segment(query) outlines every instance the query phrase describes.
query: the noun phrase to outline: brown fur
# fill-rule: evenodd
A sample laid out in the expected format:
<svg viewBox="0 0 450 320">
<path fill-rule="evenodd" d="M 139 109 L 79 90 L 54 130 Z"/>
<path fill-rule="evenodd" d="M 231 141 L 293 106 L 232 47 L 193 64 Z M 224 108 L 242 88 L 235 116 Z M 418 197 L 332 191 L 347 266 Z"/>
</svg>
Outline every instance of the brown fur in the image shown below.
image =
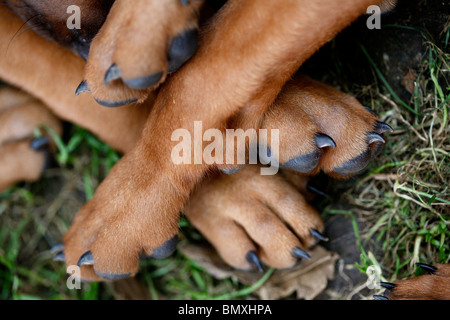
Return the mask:
<svg viewBox="0 0 450 320">
<path fill-rule="evenodd" d="M 450 264 L 439 264 L 434 266 L 437 268 L 437 272 L 433 274 L 427 274 L 408 280 L 402 280 L 395 282 L 396 288 L 388 292 L 387 297 L 391 300 L 450 300 Z"/>
<path fill-rule="evenodd" d="M 64 239 L 67 264 L 75 264 L 80 256 L 89 249 L 93 252 L 96 271 L 108 273 L 136 273 L 139 253 L 149 253 L 177 233 L 177 216 L 195 186 L 213 166 L 175 166 L 170 162 L 171 132 L 181 127 L 191 130 L 193 121 L 202 120 L 205 128 L 225 128 L 230 122 L 243 128 L 282 128 L 284 138 L 280 154 L 281 161 L 312 150 L 312 136 L 318 132 L 327 133 L 338 143 L 338 148 L 325 150 L 319 168 L 327 172 L 365 150 L 364 136 L 373 126 L 376 119 L 353 99 L 329 87 L 303 77 L 288 83 L 279 96 L 280 89 L 304 60 L 364 11 L 372 1 L 365 0 L 336 2 L 326 1 L 248 1 L 231 1 L 210 26 L 195 57 L 162 87 L 148 121 L 144 123 L 155 97 L 149 96 L 142 105 L 133 105 L 123 109 L 107 110 L 97 105 L 88 94 L 73 99 L 73 90 L 83 78 L 84 63 L 68 51 L 32 34 L 24 34 L 12 42 L 5 60 L 0 61 L 0 75 L 43 99 L 57 115 L 86 127 L 121 151 L 131 150 L 116 167 L 98 190 L 93 200 L 81 210 Z M 236 267 L 249 269 L 244 253 L 251 249 L 257 250 L 265 263 L 278 267 L 289 267 L 295 262 L 289 251 L 294 245 L 305 248 L 314 243 L 308 231 L 313 227 L 321 230 L 322 224 L 317 214 L 292 187 L 279 177 L 263 177 L 255 174 L 255 167 L 248 167 L 237 175 L 204 182 L 184 210 L 193 221 L 218 248 L 225 260 Z M 126 78 L 149 74 L 154 66 L 145 66 L 142 74 L 140 55 L 125 55 L 120 59 L 120 46 L 112 53 L 110 44 L 117 39 L 114 27 L 123 26 L 120 45 L 136 37 L 136 43 L 146 46 L 139 32 L 146 20 L 134 19 L 135 24 L 127 25 L 127 15 L 148 11 L 148 2 L 138 1 L 135 7 L 123 6 L 124 1 L 117 1 L 111 15 L 93 46 L 94 50 L 85 75 L 97 99 L 104 93 L 97 86 L 112 61 L 123 61 Z M 163 25 L 162 30 L 173 36 L 190 23 L 195 7 L 180 11 L 167 9 L 160 14 L 162 23 L 179 13 L 180 24 Z M 12 15 L 6 13 L 7 20 L 1 20 L 0 36 L 10 40 L 20 25 Z M 118 84 L 105 94 L 109 98 L 137 97 Z M 100 280 L 91 266 L 83 266 L 83 279 Z M 31 47 L 41 50 L 32 62 L 24 49 Z M 239 246 L 227 247 L 224 242 L 231 235 Z M 164 68 L 165 61 L 155 56 L 151 61 Z M 237 197 L 242 200 L 231 206 L 226 199 Z M 269 240 L 262 231 L 279 236 Z M 287 115 L 296 117 L 287 127 Z M 250 237 L 236 226 L 236 221 L 247 231 Z M 6 52 L 6 42 L 0 42 L 1 51 Z M 303 129 L 302 137 L 294 135 Z M 249 198 L 242 198 L 242 189 Z M 262 248 L 255 248 L 252 239 Z M 137 139 L 143 127 L 142 138 Z"/>
</svg>

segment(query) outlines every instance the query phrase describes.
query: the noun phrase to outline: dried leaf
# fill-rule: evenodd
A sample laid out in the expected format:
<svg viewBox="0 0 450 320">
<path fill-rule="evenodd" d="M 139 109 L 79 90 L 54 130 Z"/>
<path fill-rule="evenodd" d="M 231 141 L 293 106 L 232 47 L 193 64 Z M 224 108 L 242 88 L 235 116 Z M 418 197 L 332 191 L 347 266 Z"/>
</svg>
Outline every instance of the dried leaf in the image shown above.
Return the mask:
<svg viewBox="0 0 450 320">
<path fill-rule="evenodd" d="M 315 298 L 326 288 L 328 280 L 332 280 L 334 277 L 335 263 L 339 256 L 335 253 L 329 252 L 322 247 L 317 246 L 310 252 L 311 260 L 307 261 L 303 261 L 297 266 L 288 270 L 276 270 L 267 282 L 260 288 L 253 293 L 261 299 L 269 300 L 281 299 L 289 296 L 295 292 L 298 299 L 305 299 L 310 300 Z M 205 269 L 205 271 L 217 279 L 222 279 L 234 277 L 244 284 L 251 285 L 261 278 L 261 274 L 257 272 L 248 272 L 236 270 L 224 263 L 212 247 L 192 244 L 186 244 L 179 248 L 184 255 L 198 264 Z"/>
</svg>

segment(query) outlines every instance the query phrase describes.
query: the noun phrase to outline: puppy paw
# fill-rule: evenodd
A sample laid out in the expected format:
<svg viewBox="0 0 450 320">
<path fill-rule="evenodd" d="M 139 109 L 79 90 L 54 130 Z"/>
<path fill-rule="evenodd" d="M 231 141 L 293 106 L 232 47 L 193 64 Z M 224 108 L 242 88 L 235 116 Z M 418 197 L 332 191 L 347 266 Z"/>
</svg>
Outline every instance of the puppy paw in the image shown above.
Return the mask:
<svg viewBox="0 0 450 320">
<path fill-rule="evenodd" d="M 78 265 L 81 269 L 81 279 L 87 281 L 118 280 L 135 275 L 139 268 L 139 260 L 143 258 L 165 258 L 172 254 L 177 244 L 178 222 L 178 208 L 182 206 L 182 200 L 172 195 L 162 195 L 163 192 L 173 191 L 171 184 L 165 177 L 152 171 L 145 159 L 138 160 L 131 151 L 112 169 L 108 176 L 96 191 L 95 195 L 77 214 L 71 226 L 63 238 L 62 245 L 58 251 L 58 260 L 64 260 L 67 266 Z"/>
<path fill-rule="evenodd" d="M 0 91 L 0 192 L 14 184 L 21 181 L 33 182 L 39 179 L 48 162 L 49 155 L 48 152 L 52 146 L 52 142 L 48 137 L 34 138 L 34 130 L 44 124 L 53 129 L 57 134 L 61 134 L 62 128 L 60 121 L 40 102 L 35 100 L 30 96 L 18 90 L 10 88 L 2 88 Z"/>
<path fill-rule="evenodd" d="M 277 156 L 281 165 L 286 168 L 303 173 L 314 174 L 321 170 L 334 177 L 345 177 L 356 173 L 364 169 L 372 158 L 380 152 L 385 142 L 381 134 L 392 130 L 387 124 L 381 123 L 371 111 L 364 107 L 353 97 L 343 93 L 325 84 L 312 80 L 305 76 L 301 76 L 287 83 L 277 99 L 265 116 L 263 128 L 269 129 L 268 145 L 272 153 Z M 279 129 L 279 150 L 270 146 L 271 139 L 270 133 L 274 129 Z"/>
<path fill-rule="evenodd" d="M 198 30 L 197 13 L 203 1 L 191 0 L 141 0 L 135 1 L 131 4 L 125 0 L 116 0 L 104 24 L 92 42 L 85 72 L 85 78 L 76 91 L 77 95 L 83 92 L 90 91 L 99 104 L 109 107 L 116 107 L 144 100 L 150 91 L 166 80 L 167 75 L 179 69 L 196 51 Z"/>
<path fill-rule="evenodd" d="M 450 300 L 450 265 L 446 264 L 439 264 L 433 266 L 419 263 L 416 265 L 423 270 L 424 275 L 408 280 L 401 280 L 394 283 L 380 283 L 381 286 L 387 289 L 383 296 L 374 296 L 375 299 L 380 300 Z"/>
<path fill-rule="evenodd" d="M 293 186 L 280 176 L 260 175 L 260 167 L 248 165 L 240 171 L 232 175 L 224 175 L 204 182 L 194 193 L 184 210 L 187 217 L 196 228 L 214 245 L 225 262 L 238 269 L 247 270 L 255 269 L 262 270 L 263 264 L 277 268 L 292 268 L 299 260 L 310 258 L 306 250 L 320 240 L 326 239 L 320 233 L 323 229 L 323 223 L 317 211 L 307 203 L 302 195 Z"/>
</svg>

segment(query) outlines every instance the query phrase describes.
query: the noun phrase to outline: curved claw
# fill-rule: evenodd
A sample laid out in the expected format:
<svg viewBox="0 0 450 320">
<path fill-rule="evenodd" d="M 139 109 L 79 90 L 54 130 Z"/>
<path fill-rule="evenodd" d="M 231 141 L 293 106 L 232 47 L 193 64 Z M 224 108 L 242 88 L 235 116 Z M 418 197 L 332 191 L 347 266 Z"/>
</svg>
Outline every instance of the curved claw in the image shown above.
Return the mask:
<svg viewBox="0 0 450 320">
<path fill-rule="evenodd" d="M 307 184 L 307 190 L 311 192 L 326 198 L 327 198 L 331 197 L 326 193 L 321 190 L 318 189 L 311 185 L 309 181 Z"/>
<path fill-rule="evenodd" d="M 86 81 L 82 81 L 78 87 L 77 88 L 75 94 L 77 96 L 82 93 L 86 92 L 90 92 L 91 90 Z"/>
<path fill-rule="evenodd" d="M 377 121 L 375 126 L 374 131 L 379 134 L 382 134 L 386 132 L 391 132 L 393 131 L 392 127 L 387 124 L 386 123 Z"/>
<path fill-rule="evenodd" d="M 256 266 L 259 272 L 264 272 L 264 270 L 262 264 L 257 255 L 255 251 L 251 251 L 247 254 L 246 258 L 249 262 Z"/>
<path fill-rule="evenodd" d="M 61 243 L 60 243 L 56 245 L 51 248 L 50 251 L 52 254 L 56 254 L 62 252 L 64 249 L 64 245 Z"/>
<path fill-rule="evenodd" d="M 420 263 L 416 263 L 416 266 L 420 267 L 423 271 L 429 274 L 435 274 L 437 270 L 437 268 L 433 266 L 426 264 Z"/>
<path fill-rule="evenodd" d="M 37 138 L 31 141 L 30 146 L 33 150 L 37 151 L 41 151 L 45 149 L 50 143 L 50 139 L 47 137 L 39 137 L 41 138 Z"/>
<path fill-rule="evenodd" d="M 316 229 L 312 229 L 310 232 L 311 235 L 317 239 L 321 241 L 328 241 L 329 239 L 322 234 L 317 230 Z"/>
<path fill-rule="evenodd" d="M 332 138 L 325 134 L 321 134 L 321 133 L 316 135 L 315 140 L 316 143 L 319 148 L 330 147 L 335 148 L 336 146 L 336 144 Z"/>
<path fill-rule="evenodd" d="M 93 265 L 94 263 L 94 259 L 92 254 L 91 251 L 88 251 L 82 255 L 79 260 L 77 264 L 78 267 L 80 267 L 84 265 Z"/>
<path fill-rule="evenodd" d="M 111 65 L 107 72 L 106 72 L 104 81 L 105 85 L 107 85 L 113 81 L 117 80 L 121 78 L 121 73 L 118 66 L 115 63 Z"/>
<path fill-rule="evenodd" d="M 375 295 L 372 297 L 376 300 L 388 300 L 390 299 L 384 296 L 379 295 Z"/>
<path fill-rule="evenodd" d="M 296 258 L 300 258 L 298 259 L 304 258 L 308 260 L 312 257 L 305 251 L 297 247 L 292 251 L 292 255 Z"/>
<path fill-rule="evenodd" d="M 60 252 L 53 257 L 53 261 L 58 262 L 65 262 L 66 258 L 65 260 L 65 256 L 63 252 Z"/>
<path fill-rule="evenodd" d="M 385 141 L 381 135 L 377 133 L 373 132 L 371 132 L 367 134 L 367 142 L 369 145 L 373 143 L 379 143 L 379 142 L 384 144 L 385 142 Z"/>
<path fill-rule="evenodd" d="M 397 286 L 396 284 L 384 282 L 380 282 L 379 285 L 384 288 L 390 290 L 392 290 L 396 288 Z"/>
</svg>

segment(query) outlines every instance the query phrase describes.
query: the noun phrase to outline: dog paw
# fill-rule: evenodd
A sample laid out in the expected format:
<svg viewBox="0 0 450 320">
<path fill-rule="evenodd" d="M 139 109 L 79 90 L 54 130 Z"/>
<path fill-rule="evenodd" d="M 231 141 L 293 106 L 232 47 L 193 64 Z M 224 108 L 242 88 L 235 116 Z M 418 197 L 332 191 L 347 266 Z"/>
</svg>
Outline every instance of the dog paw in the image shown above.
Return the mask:
<svg viewBox="0 0 450 320">
<path fill-rule="evenodd" d="M 193 0 L 135 0 L 131 6 L 128 0 L 116 0 L 104 24 L 91 44 L 85 72 L 85 79 L 77 89 L 76 94 L 90 91 L 99 104 L 109 107 L 116 107 L 144 100 L 150 91 L 166 80 L 168 74 L 176 71 L 195 53 L 197 46 L 198 30 L 197 13 L 203 1 Z"/>
<path fill-rule="evenodd" d="M 283 167 L 302 173 L 314 174 L 321 170 L 334 177 L 345 177 L 356 173 L 364 169 L 372 158 L 380 152 L 385 142 L 382 134 L 392 130 L 387 124 L 381 123 L 371 111 L 364 107 L 353 97 L 343 93 L 325 84 L 312 80 L 305 76 L 301 76 L 287 83 L 278 97 L 266 114 L 262 127 L 268 130 L 267 144 L 271 153 L 275 155 Z M 271 143 L 271 133 L 274 129 L 279 129 L 279 148 L 272 148 Z"/>
<path fill-rule="evenodd" d="M 61 249 L 57 260 L 64 260 L 67 266 L 78 265 L 81 269 L 81 279 L 87 281 L 118 280 L 135 275 L 139 268 L 139 261 L 143 258 L 165 258 L 174 252 L 177 243 L 178 223 L 178 209 L 182 207 L 183 201 L 175 196 L 168 200 L 169 196 L 161 193 L 173 191 L 170 181 L 150 168 L 146 159 L 138 159 L 133 152 L 128 152 L 112 170 L 97 190 L 94 196 L 77 214 L 71 226 L 63 238 Z"/>
<path fill-rule="evenodd" d="M 260 175 L 260 166 L 247 165 L 240 171 L 232 175 L 225 175 L 206 181 L 196 190 L 183 211 L 191 222 L 215 247 L 226 263 L 238 269 L 246 270 L 257 269 L 261 271 L 263 264 L 277 268 L 291 268 L 301 259 L 309 259 L 307 249 L 319 241 L 325 239 L 320 233 L 323 229 L 323 223 L 317 211 L 307 203 L 304 197 L 298 192 L 296 188 L 279 175 Z"/>
<path fill-rule="evenodd" d="M 401 280 L 394 283 L 379 283 L 383 287 L 387 289 L 383 296 L 373 296 L 377 300 L 450 300 L 450 265 L 446 264 L 440 264 L 433 266 L 419 263 L 416 265 L 423 270 L 424 275 L 408 280 Z"/>
<path fill-rule="evenodd" d="M 21 181 L 33 182 L 39 179 L 48 162 L 49 156 L 48 152 L 52 146 L 51 140 L 47 137 L 34 138 L 34 130 L 44 124 L 53 129 L 57 134 L 61 134 L 62 128 L 60 121 L 52 114 L 48 110 L 41 102 L 35 100 L 30 96 L 18 90 L 10 88 L 2 88 L 0 91 L 0 192 L 14 184 Z"/>
</svg>

